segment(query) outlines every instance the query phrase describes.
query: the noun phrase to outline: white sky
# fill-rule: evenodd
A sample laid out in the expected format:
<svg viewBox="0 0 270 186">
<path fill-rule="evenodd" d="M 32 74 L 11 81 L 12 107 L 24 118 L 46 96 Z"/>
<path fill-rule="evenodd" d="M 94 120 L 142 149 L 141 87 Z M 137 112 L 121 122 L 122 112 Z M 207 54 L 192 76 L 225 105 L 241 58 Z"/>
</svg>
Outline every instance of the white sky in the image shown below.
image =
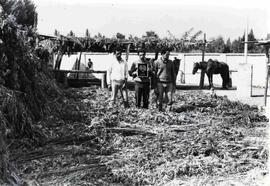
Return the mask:
<svg viewBox="0 0 270 186">
<path fill-rule="evenodd" d="M 243 34 L 248 22 L 249 28 L 253 29 L 256 38 L 260 39 L 265 37 L 270 31 L 270 5 L 269 0 L 203 0 L 155 0 L 89 0 L 31 0 L 37 5 L 38 19 L 38 30 L 40 33 L 52 35 L 55 29 L 59 30 L 61 34 L 65 35 L 71 30 L 78 36 L 84 36 L 87 27 L 92 36 L 100 32 L 109 38 L 119 32 L 127 36 L 130 34 L 141 37 L 146 31 L 153 30 L 161 37 L 168 36 L 167 29 L 176 36 L 181 37 L 183 33 L 193 27 L 195 32 L 201 29 L 207 36 L 207 38 L 216 37 L 222 35 L 226 42 L 228 37 L 235 39 Z"/>
</svg>

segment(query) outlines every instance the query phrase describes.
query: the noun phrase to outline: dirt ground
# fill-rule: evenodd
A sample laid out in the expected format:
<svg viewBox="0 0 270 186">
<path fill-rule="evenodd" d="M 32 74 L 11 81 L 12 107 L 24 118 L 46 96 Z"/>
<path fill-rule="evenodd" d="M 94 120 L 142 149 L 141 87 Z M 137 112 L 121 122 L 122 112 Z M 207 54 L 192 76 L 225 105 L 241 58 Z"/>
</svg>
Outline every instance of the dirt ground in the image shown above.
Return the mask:
<svg viewBox="0 0 270 186">
<path fill-rule="evenodd" d="M 168 185 L 190 185 L 194 186 L 209 185 L 241 185 L 250 186 L 257 185 L 262 186 L 269 175 L 267 163 L 268 159 L 267 138 L 268 123 L 266 118 L 256 106 L 251 106 L 238 102 L 230 101 L 227 97 L 210 95 L 206 90 L 177 90 L 175 96 L 175 103 L 171 109 L 167 108 L 165 112 L 159 112 L 151 102 L 149 110 L 134 108 L 134 91 L 129 91 L 130 108 L 125 109 L 121 103 L 112 107 L 107 103 L 111 93 L 106 90 L 86 88 L 68 89 L 65 98 L 58 99 L 55 103 L 58 111 L 55 115 L 49 116 L 38 124 L 40 132 L 44 134 L 44 140 L 42 144 L 35 144 L 27 139 L 21 139 L 20 143 L 9 145 L 12 163 L 17 167 L 17 175 L 22 178 L 25 185 Z M 223 91 L 217 91 L 218 95 Z"/>
</svg>

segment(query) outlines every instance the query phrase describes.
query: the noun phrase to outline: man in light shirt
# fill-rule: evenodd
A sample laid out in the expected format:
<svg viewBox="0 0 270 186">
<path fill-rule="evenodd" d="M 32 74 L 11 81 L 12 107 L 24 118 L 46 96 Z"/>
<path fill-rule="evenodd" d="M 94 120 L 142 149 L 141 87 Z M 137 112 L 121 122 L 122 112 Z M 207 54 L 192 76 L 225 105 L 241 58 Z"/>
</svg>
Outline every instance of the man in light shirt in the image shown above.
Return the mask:
<svg viewBox="0 0 270 186">
<path fill-rule="evenodd" d="M 128 100 L 128 94 L 126 86 L 128 75 L 128 69 L 127 62 L 123 60 L 121 56 L 122 54 L 122 49 L 118 47 L 117 46 L 114 53 L 116 60 L 112 61 L 107 71 L 108 85 L 109 89 L 111 86 L 112 92 L 111 97 L 112 105 L 116 104 L 115 103 L 118 91 L 119 90 L 124 103 L 124 107 L 129 107 Z"/>
</svg>

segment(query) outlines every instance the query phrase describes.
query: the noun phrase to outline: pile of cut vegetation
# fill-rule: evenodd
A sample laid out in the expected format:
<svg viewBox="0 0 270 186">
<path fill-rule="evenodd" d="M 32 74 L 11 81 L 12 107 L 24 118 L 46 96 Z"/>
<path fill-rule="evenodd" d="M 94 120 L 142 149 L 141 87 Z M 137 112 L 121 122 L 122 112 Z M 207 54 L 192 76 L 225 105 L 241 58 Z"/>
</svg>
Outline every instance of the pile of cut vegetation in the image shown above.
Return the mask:
<svg viewBox="0 0 270 186">
<path fill-rule="evenodd" d="M 36 40 L 37 36 L 34 26 L 36 12 L 34 4 L 28 0 L 21 1 L 9 0 L 0 2 L 1 11 L 0 14 L 0 104 L 0 116 L 1 120 L 0 127 L 0 177 L 2 182 L 16 182 L 12 166 L 10 165 L 8 148 L 11 144 L 18 143 L 21 139 L 26 138 L 33 142 L 38 143 L 42 142 L 44 136 L 37 127 L 36 123 L 42 118 L 50 113 L 50 109 L 49 100 L 56 96 L 61 96 L 62 91 L 54 81 L 48 69 L 42 68 L 43 64 L 48 62 L 41 59 L 36 50 Z"/>
<path fill-rule="evenodd" d="M 206 176 L 214 178 L 238 176 L 244 175 L 253 170 L 259 170 L 258 175 L 265 175 L 267 171 L 266 163 L 268 158 L 268 152 L 266 148 L 266 138 L 267 118 L 259 111 L 257 107 L 231 101 L 224 97 L 213 97 L 200 91 L 176 91 L 175 102 L 171 111 L 160 112 L 151 105 L 151 109 L 135 109 L 134 92 L 129 92 L 129 98 L 132 108 L 125 109 L 121 101 L 113 107 L 108 106 L 108 101 L 111 93 L 105 90 L 90 88 L 82 88 L 80 89 L 69 89 L 63 92 L 65 96 L 54 102 L 55 114 L 39 122 L 40 131 L 45 134 L 48 141 L 41 146 L 27 153 L 17 151 L 12 157 L 21 171 L 20 176 L 26 180 L 34 180 L 38 183 L 54 185 L 61 184 L 73 185 L 110 184 L 153 185 L 166 184 L 176 180 L 185 180 L 186 184 L 190 180 L 197 180 Z M 250 185 L 255 182 L 255 177 Z"/>
</svg>

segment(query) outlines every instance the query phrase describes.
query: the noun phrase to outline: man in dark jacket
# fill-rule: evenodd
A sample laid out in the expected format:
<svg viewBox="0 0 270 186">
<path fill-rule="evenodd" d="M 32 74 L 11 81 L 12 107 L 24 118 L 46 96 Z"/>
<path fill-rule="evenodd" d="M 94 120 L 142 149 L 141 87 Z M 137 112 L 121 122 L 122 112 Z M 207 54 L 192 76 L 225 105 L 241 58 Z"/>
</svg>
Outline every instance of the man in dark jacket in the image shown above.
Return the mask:
<svg viewBox="0 0 270 186">
<path fill-rule="evenodd" d="M 170 51 L 167 49 L 165 49 L 161 51 L 161 54 L 163 56 L 159 59 L 155 61 L 155 68 L 154 66 L 155 75 L 157 79 L 158 101 L 159 102 L 158 105 L 159 111 L 162 111 L 162 108 L 164 93 L 168 95 L 168 105 L 171 106 L 172 104 L 172 100 L 173 94 L 175 87 L 175 71 L 173 62 L 170 60 L 169 59 Z"/>
<path fill-rule="evenodd" d="M 136 61 L 132 63 L 129 73 L 130 76 L 132 76 L 135 82 L 135 91 L 136 107 L 139 108 L 141 107 L 141 101 L 143 98 L 143 108 L 148 108 L 149 104 L 150 84 L 150 79 L 151 71 L 150 62 L 145 58 L 146 54 L 145 50 L 139 50 L 138 53 L 139 59 Z"/>
</svg>

